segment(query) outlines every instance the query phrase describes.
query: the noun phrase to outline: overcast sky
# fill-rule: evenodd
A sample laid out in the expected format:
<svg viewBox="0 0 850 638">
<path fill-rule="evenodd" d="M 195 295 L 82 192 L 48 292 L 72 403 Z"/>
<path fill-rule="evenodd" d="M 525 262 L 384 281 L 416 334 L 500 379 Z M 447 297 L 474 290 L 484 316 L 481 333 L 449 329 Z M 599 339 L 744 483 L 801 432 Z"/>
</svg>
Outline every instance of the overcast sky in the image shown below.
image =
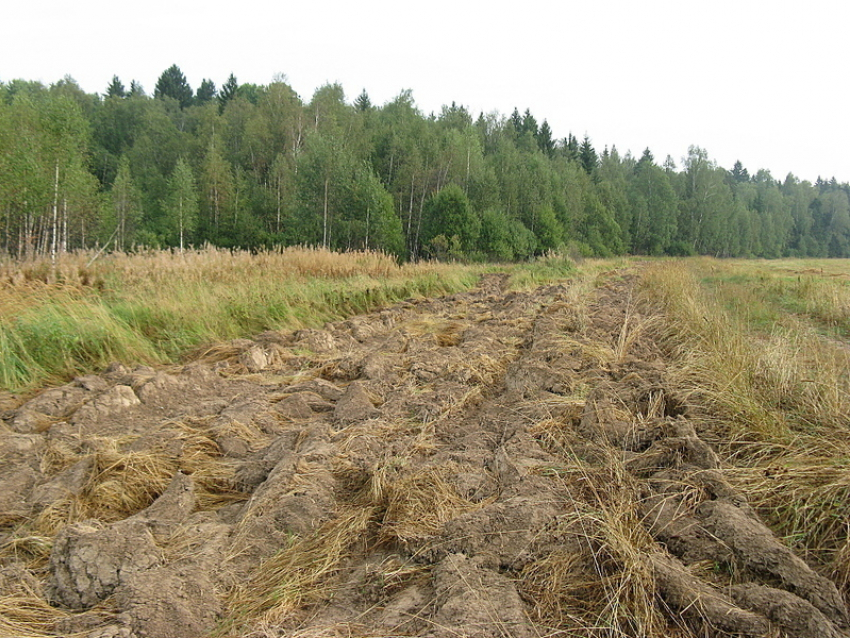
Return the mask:
<svg viewBox="0 0 850 638">
<path fill-rule="evenodd" d="M 305 101 L 326 82 L 341 82 L 350 102 L 365 88 L 376 105 L 385 103 L 407 88 L 426 115 L 454 101 L 477 113 L 529 108 L 539 122 L 547 118 L 556 137 L 589 135 L 598 151 L 610 145 L 638 156 L 648 146 L 660 164 L 669 153 L 679 166 L 690 145 L 700 145 L 720 165 L 729 169 L 738 158 L 751 173 L 763 167 L 782 180 L 790 171 L 802 179 L 831 178 L 850 182 L 850 128 L 847 124 L 850 3 L 837 1 L 733 0 L 583 0 L 579 2 L 433 0 L 419 3 L 377 0 L 291 2 L 164 0 L 125 3 L 103 0 L 28 0 L 4 5 L 0 43 L 0 82 L 18 78 L 52 83 L 69 74 L 88 92 L 103 93 L 114 74 L 127 85 L 136 78 L 150 95 L 161 72 L 175 62 L 195 89 L 205 77 L 221 85 L 232 71 L 240 82 L 267 84 L 281 73 Z"/>
</svg>

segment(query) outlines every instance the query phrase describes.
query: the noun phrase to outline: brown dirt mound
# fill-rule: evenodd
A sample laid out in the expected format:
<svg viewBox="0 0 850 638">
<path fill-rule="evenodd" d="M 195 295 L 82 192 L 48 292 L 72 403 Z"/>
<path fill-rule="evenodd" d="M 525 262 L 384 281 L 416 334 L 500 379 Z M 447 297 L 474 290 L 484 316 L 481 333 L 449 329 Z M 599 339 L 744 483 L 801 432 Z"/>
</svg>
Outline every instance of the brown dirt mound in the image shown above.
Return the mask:
<svg viewBox="0 0 850 638">
<path fill-rule="evenodd" d="M 505 276 L 486 276 L 476 291 L 441 299 L 409 301 L 375 313 L 295 333 L 270 333 L 213 348 L 192 365 L 160 371 L 119 365 L 41 394 L 4 412 L 0 447 L 0 635 L 187 638 L 198 636 L 519 636 L 847 636 L 848 616 L 844 598 L 831 580 L 788 548 L 761 520 L 723 473 L 727 462 L 719 456 L 668 380 L 664 353 L 651 337 L 656 320 L 632 300 L 636 274 L 619 272 L 600 277 L 592 296 L 580 299 L 571 283 L 524 292 L 505 292 Z"/>
</svg>

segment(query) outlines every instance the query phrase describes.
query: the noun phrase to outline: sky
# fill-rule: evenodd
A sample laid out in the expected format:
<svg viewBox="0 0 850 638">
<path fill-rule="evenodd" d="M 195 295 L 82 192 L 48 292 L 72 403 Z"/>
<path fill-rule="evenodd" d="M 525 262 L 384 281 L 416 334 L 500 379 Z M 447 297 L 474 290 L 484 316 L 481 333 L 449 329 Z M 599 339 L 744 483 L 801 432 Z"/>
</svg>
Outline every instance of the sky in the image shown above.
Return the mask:
<svg viewBox="0 0 850 638">
<path fill-rule="evenodd" d="M 408 88 L 425 115 L 453 102 L 468 107 L 472 114 L 530 109 L 539 123 L 547 119 L 556 137 L 588 135 L 598 151 L 611 146 L 638 156 L 648 147 L 660 164 L 669 154 L 679 167 L 691 144 L 705 149 L 716 164 L 730 169 L 737 159 L 752 173 L 765 168 L 778 180 L 790 173 L 812 182 L 819 176 L 850 183 L 850 127 L 847 123 L 850 2 L 819 0 L 792 3 L 785 0 L 587 0 L 499 2 L 472 0 L 431 0 L 425 3 L 377 0 L 241 1 L 154 0 L 121 4 L 111 0 L 31 0 L 7 4 L 2 11 L 3 35 L 0 39 L 0 83 L 19 78 L 51 84 L 70 74 L 86 92 L 102 94 L 115 74 L 128 86 L 134 78 L 152 95 L 157 78 L 168 67 L 177 63 L 194 89 L 207 77 L 220 87 L 232 71 L 240 83 L 268 84 L 282 74 L 305 102 L 328 81 L 341 83 L 350 102 L 365 88 L 374 104 L 381 105 Z"/>
</svg>

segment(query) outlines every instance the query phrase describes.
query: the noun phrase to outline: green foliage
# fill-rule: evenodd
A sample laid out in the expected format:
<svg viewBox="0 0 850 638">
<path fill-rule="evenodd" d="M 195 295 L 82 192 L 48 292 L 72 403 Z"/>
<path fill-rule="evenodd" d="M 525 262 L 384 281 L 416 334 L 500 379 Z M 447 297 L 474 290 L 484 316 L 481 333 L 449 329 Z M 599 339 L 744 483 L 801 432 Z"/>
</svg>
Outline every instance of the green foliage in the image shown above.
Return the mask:
<svg viewBox="0 0 850 638">
<path fill-rule="evenodd" d="M 168 240 L 171 245 L 178 245 L 182 253 L 188 239 L 192 237 L 196 229 L 198 220 L 198 197 L 194 178 L 191 167 L 180 157 L 177 162 L 168 182 L 167 198 L 164 205 L 167 220 L 165 226 Z"/>
<path fill-rule="evenodd" d="M 368 111 L 372 108 L 372 104 L 367 92 L 364 88 L 359 96 L 355 100 L 354 105 L 357 111 L 364 112 Z"/>
<path fill-rule="evenodd" d="M 631 222 L 632 251 L 640 254 L 659 255 L 664 253 L 670 246 L 677 232 L 677 198 L 666 174 L 662 169 L 654 164 L 650 158 L 647 162 L 642 160 L 637 165 L 631 185 L 630 197 L 632 204 L 633 216 Z"/>
<path fill-rule="evenodd" d="M 556 138 L 547 120 L 515 109 L 509 117 L 483 112 L 475 119 L 464 106 L 452 103 L 430 117 L 419 111 L 409 90 L 380 107 L 373 104 L 365 90 L 349 104 L 340 84 L 320 86 L 306 104 L 281 75 L 267 86 L 239 84 L 232 73 L 219 88 L 206 78 L 195 93 L 175 64 L 160 75 L 152 100 L 134 80 L 127 91 L 116 75 L 102 96 L 86 95 L 70 76 L 48 87 L 19 79 L 0 85 L 0 251 L 21 255 L 86 248 L 117 238 L 112 247 L 127 248 L 140 242 L 162 245 L 207 241 L 220 246 L 255 248 L 275 244 L 314 244 L 336 249 L 378 248 L 412 260 L 433 252 L 463 259 L 522 259 L 573 243 L 592 255 L 698 253 L 725 256 L 850 256 L 850 185 L 820 179 L 815 185 L 789 176 L 781 183 L 764 170 L 749 172 L 738 161 L 729 172 L 714 163 L 703 148 L 691 147 L 680 171 L 669 156 L 660 167 L 647 148 L 639 159 L 619 155 L 614 146 L 598 155 L 588 136 Z M 186 219 L 181 234 L 173 206 L 175 168 L 180 157 L 196 179 L 197 215 Z"/>
<path fill-rule="evenodd" d="M 101 369 L 116 360 L 155 363 L 178 360 L 191 349 L 272 329 L 286 330 L 322 324 L 414 296 L 443 294 L 471 288 L 479 279 L 481 268 L 427 264 L 399 266 L 393 257 L 370 251 L 343 255 L 320 250 L 293 249 L 252 253 L 211 249 L 199 251 L 103 255 L 92 268 L 85 266 L 92 254 L 67 257 L 71 270 L 99 282 L 99 286 L 77 283 L 54 287 L 37 281 L 3 289 L 4 304 L 0 304 L 0 389 L 15 391 Z M 45 274 L 54 271 L 48 258 L 42 262 Z"/>
<path fill-rule="evenodd" d="M 581 239 L 592 249 L 594 254 L 604 256 L 609 256 L 622 253 L 624 248 L 621 242 L 621 230 L 614 217 L 613 213 L 602 201 L 595 192 L 591 191 L 587 196 L 585 202 L 585 217 L 580 227 Z"/>
<path fill-rule="evenodd" d="M 515 256 L 512 241 L 510 220 L 504 212 L 498 209 L 486 209 L 481 216 L 481 229 L 478 248 L 490 259 L 496 261 L 511 261 Z"/>
<path fill-rule="evenodd" d="M 445 187 L 428 200 L 426 204 L 426 231 L 424 238 L 426 244 L 438 237 L 444 238 L 438 242 L 442 250 L 446 241 L 452 257 L 457 257 L 460 253 L 474 251 L 481 231 L 481 220 L 471 207 L 468 198 L 459 186 L 453 184 Z"/>
<path fill-rule="evenodd" d="M 552 134 L 551 128 L 545 118 L 537 133 L 536 140 L 541 151 L 550 158 L 555 156 L 555 143 Z"/>
<path fill-rule="evenodd" d="M 578 157 L 580 162 L 586 173 L 592 174 L 598 164 L 598 157 L 596 152 L 592 145 L 589 137 L 586 134 L 578 151 Z"/>
<path fill-rule="evenodd" d="M 378 178 L 368 165 L 364 164 L 355 169 L 348 206 L 345 217 L 347 229 L 346 249 L 373 249 L 380 246 L 386 252 L 399 256 L 403 254 L 405 243 L 401 221 L 394 211 L 393 200 Z"/>
<path fill-rule="evenodd" d="M 108 204 L 100 219 L 100 238 L 103 243 L 113 242 L 114 247 L 118 250 L 125 251 L 135 243 L 135 236 L 142 218 L 142 211 L 141 198 L 132 178 L 130 168 L 129 160 L 125 155 L 120 158 L 117 175 L 108 198 Z"/>
<path fill-rule="evenodd" d="M 142 85 L 135 80 L 132 80 L 131 83 L 129 94 L 130 97 L 145 97 L 146 95 Z"/>
</svg>

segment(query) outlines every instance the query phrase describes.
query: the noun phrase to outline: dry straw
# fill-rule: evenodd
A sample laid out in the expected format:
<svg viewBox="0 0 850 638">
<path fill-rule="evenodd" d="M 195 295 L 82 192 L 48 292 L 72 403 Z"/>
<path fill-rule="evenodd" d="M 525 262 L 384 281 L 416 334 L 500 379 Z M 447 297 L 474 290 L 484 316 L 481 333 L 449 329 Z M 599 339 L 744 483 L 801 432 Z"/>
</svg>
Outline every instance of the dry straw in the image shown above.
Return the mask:
<svg viewBox="0 0 850 638">
<path fill-rule="evenodd" d="M 354 554 L 366 540 L 369 526 L 375 514 L 375 509 L 368 507 L 347 508 L 307 538 L 293 540 L 291 544 L 263 563 L 254 573 L 246 584 L 236 587 L 228 597 L 227 603 L 230 611 L 221 629 L 230 635 L 242 635 L 242 628 L 248 624 L 277 625 L 289 619 L 297 612 L 308 606 L 327 600 L 334 588 L 334 580 L 345 560 Z"/>
</svg>

